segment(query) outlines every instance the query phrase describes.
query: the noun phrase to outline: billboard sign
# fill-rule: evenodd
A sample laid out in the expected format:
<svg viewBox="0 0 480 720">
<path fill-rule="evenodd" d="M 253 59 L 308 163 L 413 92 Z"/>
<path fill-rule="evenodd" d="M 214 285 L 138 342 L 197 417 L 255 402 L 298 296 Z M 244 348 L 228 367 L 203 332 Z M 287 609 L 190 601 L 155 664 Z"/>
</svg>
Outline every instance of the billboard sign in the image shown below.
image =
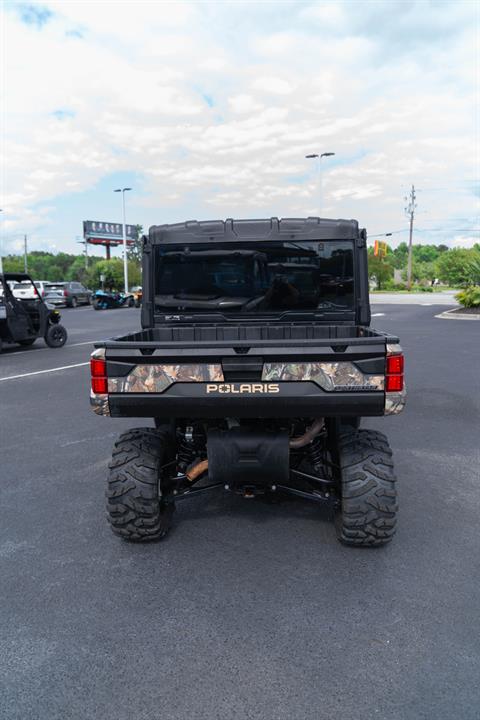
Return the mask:
<svg viewBox="0 0 480 720">
<path fill-rule="evenodd" d="M 83 221 L 83 231 L 85 240 L 94 244 L 118 245 L 123 242 L 122 223 L 115 223 L 100 221 Z M 128 244 L 137 239 L 137 229 L 136 225 L 126 224 L 126 235 Z"/>
</svg>

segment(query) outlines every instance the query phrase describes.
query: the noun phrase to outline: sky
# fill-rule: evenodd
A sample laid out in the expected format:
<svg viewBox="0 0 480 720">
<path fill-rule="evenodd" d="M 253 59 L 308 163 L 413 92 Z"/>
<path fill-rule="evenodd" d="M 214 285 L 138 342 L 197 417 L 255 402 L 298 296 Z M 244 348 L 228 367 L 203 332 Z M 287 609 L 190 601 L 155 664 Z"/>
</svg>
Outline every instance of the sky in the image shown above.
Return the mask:
<svg viewBox="0 0 480 720">
<path fill-rule="evenodd" d="M 479 241 L 479 136 L 478 132 L 479 4 L 469 0 L 446 1 L 250 2 L 61 1 L 24 3 L 5 0 L 0 11 L 2 41 L 1 188 L 1 254 L 21 251 L 26 233 L 30 250 L 81 252 L 82 220 L 121 222 L 121 198 L 114 188 L 132 187 L 126 195 L 127 222 L 149 225 L 198 219 L 320 216 L 357 219 L 371 237 L 389 232 L 392 246 L 409 238 L 404 198 L 414 183 L 417 190 L 414 242 L 468 247 Z M 306 154 L 335 152 L 321 162 L 305 159 Z"/>
</svg>

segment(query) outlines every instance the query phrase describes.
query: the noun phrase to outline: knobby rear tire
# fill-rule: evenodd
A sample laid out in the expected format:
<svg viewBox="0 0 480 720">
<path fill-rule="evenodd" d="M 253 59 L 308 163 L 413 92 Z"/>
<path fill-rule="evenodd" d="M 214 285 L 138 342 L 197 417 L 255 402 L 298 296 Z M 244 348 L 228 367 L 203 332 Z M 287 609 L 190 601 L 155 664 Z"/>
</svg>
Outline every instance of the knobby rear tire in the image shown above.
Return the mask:
<svg viewBox="0 0 480 720">
<path fill-rule="evenodd" d="M 395 533 L 397 511 L 398 507 L 395 477 L 393 467 L 392 453 L 385 435 L 379 432 L 365 429 L 347 430 L 343 429 L 339 438 L 338 447 L 341 480 L 341 510 L 336 517 L 337 536 L 342 543 L 355 546 L 380 546 L 389 543 Z"/>
<path fill-rule="evenodd" d="M 174 507 L 173 502 L 166 502 L 161 496 L 161 468 L 172 456 L 172 436 L 167 430 L 151 428 L 132 429 L 122 434 L 115 444 L 109 468 L 109 474 L 106 493 L 107 518 L 114 533 L 125 540 L 139 542 L 159 540 L 165 537 L 170 528 Z"/>
</svg>

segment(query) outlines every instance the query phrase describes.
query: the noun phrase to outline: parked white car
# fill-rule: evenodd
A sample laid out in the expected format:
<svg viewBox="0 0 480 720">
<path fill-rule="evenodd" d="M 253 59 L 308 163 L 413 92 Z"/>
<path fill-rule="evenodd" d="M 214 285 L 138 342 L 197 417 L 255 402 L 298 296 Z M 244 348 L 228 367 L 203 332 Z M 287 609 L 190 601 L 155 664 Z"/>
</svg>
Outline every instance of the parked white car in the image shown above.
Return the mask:
<svg viewBox="0 0 480 720">
<path fill-rule="evenodd" d="M 29 282 L 12 282 L 14 283 L 9 283 L 14 297 L 21 299 L 35 299 L 36 296 L 34 286 Z"/>
<path fill-rule="evenodd" d="M 45 297 L 46 285 L 50 284 L 49 281 L 40 281 L 36 280 L 38 281 L 34 281 L 34 284 L 37 289 L 42 297 Z"/>
</svg>

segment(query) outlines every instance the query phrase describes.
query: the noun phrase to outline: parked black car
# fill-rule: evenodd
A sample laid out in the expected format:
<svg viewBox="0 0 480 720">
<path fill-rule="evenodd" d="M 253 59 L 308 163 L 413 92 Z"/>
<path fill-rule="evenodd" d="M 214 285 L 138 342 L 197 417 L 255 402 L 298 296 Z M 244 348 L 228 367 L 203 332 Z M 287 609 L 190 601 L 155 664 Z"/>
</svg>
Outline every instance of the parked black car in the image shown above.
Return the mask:
<svg viewBox="0 0 480 720">
<path fill-rule="evenodd" d="M 59 282 L 55 283 L 51 283 L 45 286 L 45 292 L 47 293 L 53 291 L 62 293 L 65 298 L 67 307 L 75 307 L 80 304 L 91 304 L 92 291 L 86 288 L 81 284 L 77 282 Z"/>
</svg>

